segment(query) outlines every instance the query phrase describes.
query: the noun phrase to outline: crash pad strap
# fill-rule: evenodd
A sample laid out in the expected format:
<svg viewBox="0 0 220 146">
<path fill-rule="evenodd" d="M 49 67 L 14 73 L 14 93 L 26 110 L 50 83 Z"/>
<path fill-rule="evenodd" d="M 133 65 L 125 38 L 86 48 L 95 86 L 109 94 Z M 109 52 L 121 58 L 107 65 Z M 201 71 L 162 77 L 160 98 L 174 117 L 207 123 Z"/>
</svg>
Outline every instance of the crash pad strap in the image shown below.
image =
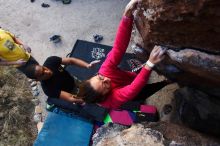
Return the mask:
<svg viewBox="0 0 220 146">
<path fill-rule="evenodd" d="M 54 104 L 55 106 L 60 108 L 67 112 L 72 113 L 85 118 L 90 120 L 94 120 L 102 122 L 107 114 L 109 110 L 96 104 L 88 104 L 88 103 L 82 106 L 78 104 L 74 104 L 70 102 L 61 99 L 55 98 L 48 98 L 47 101 L 47 103 L 51 105 Z"/>
</svg>

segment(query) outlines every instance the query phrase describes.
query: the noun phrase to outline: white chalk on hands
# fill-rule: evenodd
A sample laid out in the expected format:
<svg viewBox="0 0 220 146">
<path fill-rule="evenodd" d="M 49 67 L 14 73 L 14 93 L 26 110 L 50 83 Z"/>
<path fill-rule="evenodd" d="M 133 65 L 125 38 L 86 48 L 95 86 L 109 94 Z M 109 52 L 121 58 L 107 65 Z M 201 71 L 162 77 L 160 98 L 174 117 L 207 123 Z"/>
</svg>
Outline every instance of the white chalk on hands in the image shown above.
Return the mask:
<svg viewBox="0 0 220 146">
<path fill-rule="evenodd" d="M 99 63 L 101 60 L 95 60 L 90 63 L 94 64 Z"/>
</svg>

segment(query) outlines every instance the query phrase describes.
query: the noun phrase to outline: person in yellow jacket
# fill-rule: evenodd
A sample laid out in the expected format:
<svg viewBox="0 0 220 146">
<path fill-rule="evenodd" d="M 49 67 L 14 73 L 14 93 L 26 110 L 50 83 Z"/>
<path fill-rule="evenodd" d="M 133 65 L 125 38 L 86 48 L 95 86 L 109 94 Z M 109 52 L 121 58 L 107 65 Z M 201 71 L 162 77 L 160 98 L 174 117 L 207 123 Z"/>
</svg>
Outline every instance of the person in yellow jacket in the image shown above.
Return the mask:
<svg viewBox="0 0 220 146">
<path fill-rule="evenodd" d="M 16 38 L 13 34 L 0 28 L 0 65 L 9 66 L 7 65 L 12 65 L 25 74 L 28 72 L 28 66 L 32 64 L 38 64 L 38 62 L 32 57 L 30 53 L 31 51 L 30 47 L 27 46 L 21 43 L 21 41 Z"/>
</svg>

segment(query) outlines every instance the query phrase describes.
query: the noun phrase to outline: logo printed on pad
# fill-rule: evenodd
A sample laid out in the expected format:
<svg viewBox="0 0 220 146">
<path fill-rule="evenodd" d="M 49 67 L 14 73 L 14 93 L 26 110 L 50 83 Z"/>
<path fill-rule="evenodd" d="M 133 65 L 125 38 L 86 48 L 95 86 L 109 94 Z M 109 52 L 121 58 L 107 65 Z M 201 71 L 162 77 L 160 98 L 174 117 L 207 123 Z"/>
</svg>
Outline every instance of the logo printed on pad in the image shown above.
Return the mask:
<svg viewBox="0 0 220 146">
<path fill-rule="evenodd" d="M 106 56 L 104 52 L 105 52 L 105 50 L 101 48 L 93 48 L 93 50 L 91 52 L 92 59 L 93 58 L 97 60 L 102 59 L 100 58 L 105 58 L 105 56 Z"/>
</svg>

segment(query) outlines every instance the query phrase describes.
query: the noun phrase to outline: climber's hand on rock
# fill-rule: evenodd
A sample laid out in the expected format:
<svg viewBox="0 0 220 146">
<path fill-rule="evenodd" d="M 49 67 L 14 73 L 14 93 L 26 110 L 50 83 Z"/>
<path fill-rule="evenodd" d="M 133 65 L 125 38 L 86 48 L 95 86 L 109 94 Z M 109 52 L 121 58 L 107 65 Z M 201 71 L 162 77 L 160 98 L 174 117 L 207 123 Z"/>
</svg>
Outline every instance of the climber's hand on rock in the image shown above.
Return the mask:
<svg viewBox="0 0 220 146">
<path fill-rule="evenodd" d="M 131 0 L 127 5 L 125 8 L 124 15 L 124 16 L 131 17 L 132 17 L 132 15 L 134 11 L 137 7 L 137 5 L 142 3 L 143 0 Z"/>
<path fill-rule="evenodd" d="M 150 55 L 149 60 L 152 64 L 156 64 L 163 60 L 165 56 L 164 55 L 165 51 L 166 53 L 166 49 L 163 49 L 163 48 L 159 46 L 155 46 L 151 52 Z"/>
</svg>

